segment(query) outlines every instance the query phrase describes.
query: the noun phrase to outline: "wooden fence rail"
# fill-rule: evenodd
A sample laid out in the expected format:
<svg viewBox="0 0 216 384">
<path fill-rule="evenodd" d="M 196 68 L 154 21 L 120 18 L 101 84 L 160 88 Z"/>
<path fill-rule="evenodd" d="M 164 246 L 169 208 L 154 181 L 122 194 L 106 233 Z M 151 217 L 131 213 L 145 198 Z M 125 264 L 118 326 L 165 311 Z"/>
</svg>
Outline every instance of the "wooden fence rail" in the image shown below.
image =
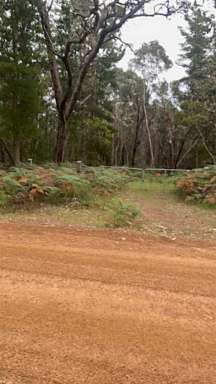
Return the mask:
<svg viewBox="0 0 216 384">
<path fill-rule="evenodd" d="M 133 173 L 140 173 L 144 178 L 145 173 L 156 174 L 161 174 L 169 176 L 176 174 L 187 173 L 189 172 L 189 170 L 181 169 L 176 169 L 156 168 L 135 168 L 123 166 L 104 166 L 94 167 L 90 167 L 86 165 L 80 161 L 79 160 L 76 164 L 77 173 L 79 173 L 83 171 L 81 170 L 87 169 L 91 169 L 100 168 L 118 170 L 123 172 L 126 171 Z"/>
</svg>

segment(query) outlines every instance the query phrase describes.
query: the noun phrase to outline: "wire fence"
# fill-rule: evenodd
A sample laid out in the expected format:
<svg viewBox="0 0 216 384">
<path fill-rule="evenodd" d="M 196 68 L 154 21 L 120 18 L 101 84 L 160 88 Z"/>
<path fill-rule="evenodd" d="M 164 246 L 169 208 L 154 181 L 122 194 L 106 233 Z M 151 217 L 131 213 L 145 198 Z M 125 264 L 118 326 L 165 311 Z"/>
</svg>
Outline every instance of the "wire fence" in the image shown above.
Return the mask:
<svg viewBox="0 0 216 384">
<path fill-rule="evenodd" d="M 119 166 L 104 166 L 104 165 L 96 167 L 91 167 L 85 164 L 81 161 L 76 161 L 72 166 L 76 168 L 77 173 L 81 173 L 87 171 L 91 172 L 91 170 L 96 169 L 109 169 L 132 175 L 143 178 L 144 179 L 146 174 L 158 176 L 162 175 L 167 176 L 171 176 L 185 174 L 191 171 L 192 170 L 182 169 L 158 168 L 139 168 L 135 167 Z"/>
</svg>

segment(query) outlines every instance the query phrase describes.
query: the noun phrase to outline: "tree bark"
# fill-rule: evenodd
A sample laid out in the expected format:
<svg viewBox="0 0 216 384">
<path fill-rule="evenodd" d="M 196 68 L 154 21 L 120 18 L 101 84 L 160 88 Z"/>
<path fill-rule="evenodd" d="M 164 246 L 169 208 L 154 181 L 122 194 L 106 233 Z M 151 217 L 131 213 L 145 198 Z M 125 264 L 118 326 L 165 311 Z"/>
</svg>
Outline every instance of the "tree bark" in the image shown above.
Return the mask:
<svg viewBox="0 0 216 384">
<path fill-rule="evenodd" d="M 151 162 L 150 166 L 153 167 L 155 166 L 155 162 L 153 146 L 151 134 L 149 123 L 148 115 L 146 105 L 146 87 L 144 83 L 143 85 L 143 106 L 145 119 L 145 123 L 148 137 L 149 145 L 150 154 L 151 158 Z"/>
<path fill-rule="evenodd" d="M 58 116 L 57 127 L 57 136 L 56 143 L 55 156 L 55 160 L 57 163 L 58 164 L 62 163 L 64 160 L 66 143 L 67 127 L 67 123 L 63 116 Z"/>
<path fill-rule="evenodd" d="M 201 130 L 197 127 L 196 128 L 200 135 L 202 142 L 203 146 L 211 159 L 214 165 L 215 163 L 216 165 L 216 159 L 214 155 L 210 150 L 207 144 L 204 136 Z"/>
<path fill-rule="evenodd" d="M 188 149 L 179 160 L 177 164 L 176 163 L 176 168 L 180 165 L 187 156 L 196 145 L 198 141 L 198 139 L 197 140 L 196 138 L 192 144 Z"/>
<path fill-rule="evenodd" d="M 2 150 L 6 153 L 9 159 L 11 164 L 14 165 L 15 165 L 15 163 L 14 159 L 7 146 L 7 145 L 3 139 L 0 139 L 0 145 L 2 146 Z"/>
<path fill-rule="evenodd" d="M 133 147 L 132 155 L 131 164 L 132 167 L 135 167 L 135 163 L 137 150 L 138 146 L 137 141 L 136 139 Z"/>
<path fill-rule="evenodd" d="M 14 140 L 14 157 L 15 165 L 19 165 L 19 164 L 21 160 L 21 144 L 19 136 L 18 138 L 17 136 Z"/>
<path fill-rule="evenodd" d="M 81 31 L 65 41 L 64 46 L 64 53 L 56 52 L 55 37 L 52 32 L 52 26 L 53 18 L 49 14 L 55 1 L 36 0 L 46 45 L 54 94 L 58 113 L 64 112 L 63 115 L 68 121 L 76 106 L 83 84 L 92 62 L 97 56 L 99 51 L 104 45 L 119 37 L 116 36 L 121 28 L 128 20 L 143 16 L 150 16 L 159 15 L 168 16 L 174 12 L 170 7 L 166 5 L 165 9 L 148 14 L 144 12 L 144 6 L 147 0 L 128 1 L 121 3 L 116 0 L 111 1 L 107 4 L 95 0 L 92 6 L 88 6 L 88 17 L 78 9 L 75 13 L 81 20 Z M 61 121 L 58 125 L 56 153 L 56 160 L 60 163 L 64 158 L 64 149 L 66 141 L 66 132 L 67 128 L 65 122 Z M 86 54 L 84 54 L 82 62 L 78 69 L 78 73 L 74 76 L 71 58 L 71 54 L 73 50 L 77 50 L 77 46 L 80 51 L 85 48 Z M 66 85 L 61 80 L 59 64 L 59 58 L 64 67 L 64 72 L 66 76 Z M 89 50 L 89 44 L 90 40 L 93 44 Z M 119 14 L 119 4 L 122 9 Z M 34 4 L 35 0 L 28 0 Z"/>
<path fill-rule="evenodd" d="M 138 108 L 137 117 L 137 119 L 135 131 L 135 137 L 132 152 L 131 164 L 133 168 L 135 165 L 136 155 L 139 144 L 139 134 L 141 121 L 140 116 L 140 108 Z"/>
<path fill-rule="evenodd" d="M 176 169 L 181 161 L 181 157 L 186 143 L 187 139 L 190 134 L 192 130 L 192 127 L 190 127 L 185 134 L 182 140 L 181 139 L 181 144 L 179 149 L 175 156 L 175 161 L 174 168 Z"/>
</svg>

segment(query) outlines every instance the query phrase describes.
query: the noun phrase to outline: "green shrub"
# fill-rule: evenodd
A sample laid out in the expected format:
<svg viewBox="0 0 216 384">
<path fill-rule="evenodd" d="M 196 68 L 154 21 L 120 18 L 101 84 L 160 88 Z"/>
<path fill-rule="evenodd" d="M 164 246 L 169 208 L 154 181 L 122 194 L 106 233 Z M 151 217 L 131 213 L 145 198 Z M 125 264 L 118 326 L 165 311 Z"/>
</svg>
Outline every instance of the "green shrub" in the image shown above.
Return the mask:
<svg viewBox="0 0 216 384">
<path fill-rule="evenodd" d="M 15 194 L 24 190 L 23 186 L 15 179 L 11 176 L 13 175 L 7 175 L 2 178 L 3 186 L 4 191 L 8 194 L 11 195 L 15 195 Z"/>
<path fill-rule="evenodd" d="M 15 167 L 11 167 L 9 170 L 9 173 L 12 177 L 17 178 L 24 176 L 26 173 L 26 169 L 22 168 Z"/>
<path fill-rule="evenodd" d="M 127 176 L 116 171 L 101 168 L 96 170 L 93 168 L 87 168 L 85 172 L 80 175 L 75 174 L 75 170 L 70 166 L 63 165 L 59 167 L 46 164 L 46 166 L 35 166 L 31 169 L 27 168 L 12 168 L 7 172 L 2 170 L 0 174 L 0 191 L 4 197 L 2 200 L 13 203 L 21 203 L 37 201 L 43 201 L 53 203 L 71 203 L 77 202 L 82 205 L 87 205 L 95 203 L 96 197 L 109 195 L 110 196 L 121 188 L 128 180 Z"/>
<path fill-rule="evenodd" d="M 131 226 L 140 213 L 139 209 L 135 206 L 133 204 L 129 204 L 125 202 L 124 202 L 119 198 L 113 198 L 106 208 L 110 214 L 110 219 L 108 225 L 110 225 L 116 228 L 125 227 Z"/>
<path fill-rule="evenodd" d="M 68 165 L 68 167 L 64 164 L 60 166 L 58 166 L 60 167 L 56 170 L 58 174 L 69 175 L 74 175 L 75 177 L 76 173 L 76 172 L 74 168 L 73 169 L 71 165 L 70 168 Z"/>
<path fill-rule="evenodd" d="M 7 204 L 8 200 L 8 196 L 4 191 L 0 190 L 0 206 L 3 206 Z"/>
<path fill-rule="evenodd" d="M 69 175 L 63 174 L 65 175 L 59 175 L 55 178 L 54 185 L 59 188 L 60 192 L 60 195 L 65 198 L 69 198 L 76 199 L 81 202 L 86 202 L 86 203 L 90 200 L 91 192 L 90 183 L 86 180 L 80 177 L 73 175 Z"/>
<path fill-rule="evenodd" d="M 122 186 L 126 184 L 126 183 L 129 179 L 127 176 L 113 170 L 109 170 L 101 168 L 102 169 L 97 170 L 95 174 L 95 179 L 92 183 L 94 188 L 100 193 L 112 193 L 122 188 Z"/>
<path fill-rule="evenodd" d="M 187 176 L 179 179 L 176 184 L 177 190 L 181 192 L 187 201 L 195 201 L 205 203 L 212 206 L 216 206 L 216 168 L 213 167 L 208 170 L 203 170 L 190 172 Z"/>
<path fill-rule="evenodd" d="M 61 191 L 58 187 L 52 186 L 44 186 L 43 191 L 44 189 L 45 199 L 46 201 L 50 203 L 55 203 L 59 201 L 61 195 Z"/>
</svg>

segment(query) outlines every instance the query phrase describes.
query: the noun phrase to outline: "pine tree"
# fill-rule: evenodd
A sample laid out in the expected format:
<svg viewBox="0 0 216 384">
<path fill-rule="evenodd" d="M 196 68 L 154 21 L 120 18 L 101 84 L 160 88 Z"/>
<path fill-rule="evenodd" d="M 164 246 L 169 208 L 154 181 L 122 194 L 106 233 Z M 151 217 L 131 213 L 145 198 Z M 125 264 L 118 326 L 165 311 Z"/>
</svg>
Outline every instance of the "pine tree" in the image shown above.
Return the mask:
<svg viewBox="0 0 216 384">
<path fill-rule="evenodd" d="M 190 146 L 193 150 L 190 153 L 190 161 L 192 166 L 203 165 L 205 161 L 215 162 L 216 159 L 215 154 L 216 149 L 215 138 L 216 98 L 215 97 L 216 83 L 214 80 L 215 74 L 215 64 L 213 67 L 211 63 L 215 63 L 215 55 L 213 45 L 214 18 L 198 7 L 194 6 L 189 14 L 185 18 L 188 25 L 188 30 L 181 29 L 181 33 L 185 40 L 182 46 L 182 54 L 180 55 L 181 65 L 186 69 L 186 76 L 178 82 L 177 98 L 180 104 L 182 120 L 180 119 L 182 127 L 191 134 L 187 136 L 191 138 Z M 197 144 L 194 147 L 193 142 Z"/>
<path fill-rule="evenodd" d="M 37 130 L 37 119 L 39 110 L 40 96 L 40 90 L 39 77 L 40 69 L 37 63 L 40 57 L 38 40 L 39 26 L 36 16 L 36 9 L 28 0 L 3 0 L 1 5 L 2 11 L 0 18 L 0 121 L 0 130 L 1 136 L 6 137 L 12 144 L 14 156 L 14 163 L 20 162 L 25 140 L 35 134 Z"/>
<path fill-rule="evenodd" d="M 193 82 L 202 80 L 206 78 L 206 68 L 211 50 L 211 46 L 212 38 L 211 33 L 213 24 L 212 23 L 212 19 L 207 13 L 196 6 L 194 6 L 189 14 L 184 18 L 188 25 L 188 30 L 184 30 L 183 28 L 180 28 L 181 33 L 185 41 L 181 46 L 182 53 L 179 57 L 180 65 L 184 67 L 187 75 L 186 79 L 188 80 L 190 86 L 193 87 Z"/>
</svg>

